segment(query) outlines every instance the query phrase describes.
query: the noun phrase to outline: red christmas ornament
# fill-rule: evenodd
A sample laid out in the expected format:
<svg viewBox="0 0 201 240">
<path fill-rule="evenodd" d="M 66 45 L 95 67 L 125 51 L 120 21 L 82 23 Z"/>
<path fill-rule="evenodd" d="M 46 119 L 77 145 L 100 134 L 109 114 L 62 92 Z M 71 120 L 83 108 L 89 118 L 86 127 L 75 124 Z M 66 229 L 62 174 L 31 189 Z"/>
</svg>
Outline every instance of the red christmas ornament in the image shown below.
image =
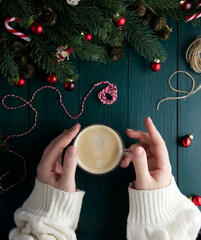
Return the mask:
<svg viewBox="0 0 201 240">
<path fill-rule="evenodd" d="M 200 205 L 201 207 L 201 196 L 197 195 L 193 197 L 192 196 L 192 201 L 195 205 L 199 207 Z"/>
<path fill-rule="evenodd" d="M 187 1 L 180 1 L 180 6 L 183 10 L 187 10 L 191 8 L 192 4 L 191 2 Z"/>
<path fill-rule="evenodd" d="M 69 91 L 71 91 L 75 88 L 75 84 L 72 80 L 70 81 L 64 82 L 64 88 Z"/>
<path fill-rule="evenodd" d="M 160 70 L 161 66 L 160 61 L 159 59 L 155 59 L 154 61 L 150 63 L 150 69 L 155 72 Z"/>
<path fill-rule="evenodd" d="M 46 79 L 47 82 L 51 84 L 55 84 L 57 82 L 57 78 L 56 74 L 52 73 L 52 74 L 47 76 Z"/>
<path fill-rule="evenodd" d="M 117 26 L 123 26 L 126 22 L 126 21 L 125 17 L 120 17 L 122 18 L 118 19 L 116 17 L 115 21 Z"/>
<path fill-rule="evenodd" d="M 86 42 L 87 41 L 91 41 L 92 37 L 92 34 L 88 33 L 85 35 Z"/>
<path fill-rule="evenodd" d="M 42 25 L 38 22 L 37 22 L 33 23 L 33 25 L 31 27 L 31 31 L 36 34 L 41 34 L 43 30 L 43 29 Z"/>
<path fill-rule="evenodd" d="M 25 85 L 26 81 L 25 83 L 25 79 L 21 78 L 17 81 L 14 81 L 14 83 L 17 87 L 21 87 Z"/>
<path fill-rule="evenodd" d="M 182 138 L 181 142 L 182 146 L 187 147 L 189 147 L 191 144 L 193 139 L 193 135 L 189 134 L 191 135 L 188 135 Z"/>
</svg>

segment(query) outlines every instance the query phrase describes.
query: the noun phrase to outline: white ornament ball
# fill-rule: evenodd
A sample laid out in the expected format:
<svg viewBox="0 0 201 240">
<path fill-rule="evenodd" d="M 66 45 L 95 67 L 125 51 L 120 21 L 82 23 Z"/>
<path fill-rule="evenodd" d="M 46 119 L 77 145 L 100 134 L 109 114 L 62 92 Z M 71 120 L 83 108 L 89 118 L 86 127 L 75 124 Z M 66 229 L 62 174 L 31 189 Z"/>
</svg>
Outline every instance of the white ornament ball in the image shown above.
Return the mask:
<svg viewBox="0 0 201 240">
<path fill-rule="evenodd" d="M 81 0 L 67 0 L 67 3 L 70 5 L 75 5 L 73 6 L 78 5 L 78 2 Z"/>
</svg>

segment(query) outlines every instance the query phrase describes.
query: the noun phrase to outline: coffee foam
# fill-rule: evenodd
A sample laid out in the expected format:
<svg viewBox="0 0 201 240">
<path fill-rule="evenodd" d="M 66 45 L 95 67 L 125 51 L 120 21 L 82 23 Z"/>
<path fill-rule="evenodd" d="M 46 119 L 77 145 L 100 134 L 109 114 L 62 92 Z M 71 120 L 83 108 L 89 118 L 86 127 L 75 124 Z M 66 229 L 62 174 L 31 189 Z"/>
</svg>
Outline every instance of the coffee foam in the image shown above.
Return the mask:
<svg viewBox="0 0 201 240">
<path fill-rule="evenodd" d="M 123 144 L 119 134 L 109 127 L 101 124 L 97 124 L 88 127 L 81 131 L 76 138 L 74 142 L 74 146 L 76 146 L 78 150 L 79 159 L 78 160 L 78 165 L 83 169 L 88 172 L 95 174 L 101 174 L 106 173 L 110 171 L 116 167 L 119 163 L 122 157 L 122 152 Z"/>
</svg>

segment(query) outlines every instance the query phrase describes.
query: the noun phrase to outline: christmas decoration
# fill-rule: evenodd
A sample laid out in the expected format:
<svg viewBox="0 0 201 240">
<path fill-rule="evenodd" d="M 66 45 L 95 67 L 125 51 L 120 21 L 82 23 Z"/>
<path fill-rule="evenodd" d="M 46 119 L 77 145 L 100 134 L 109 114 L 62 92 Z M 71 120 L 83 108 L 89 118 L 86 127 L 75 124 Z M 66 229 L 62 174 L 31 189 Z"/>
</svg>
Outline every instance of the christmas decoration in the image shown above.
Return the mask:
<svg viewBox="0 0 201 240">
<path fill-rule="evenodd" d="M 26 78 L 29 79 L 33 77 L 35 73 L 35 70 L 34 66 L 30 65 L 32 64 L 27 64 L 27 65 L 21 68 L 20 71 L 20 75 L 22 78 Z"/>
<path fill-rule="evenodd" d="M 58 62 L 66 60 L 65 59 L 65 57 L 68 61 L 69 59 L 69 55 L 74 52 L 74 49 L 73 48 L 67 49 L 68 48 L 67 45 L 64 46 L 62 45 L 58 47 L 57 50 L 56 57 L 58 58 Z"/>
<path fill-rule="evenodd" d="M 66 82 L 64 82 L 64 87 L 66 90 L 71 91 L 75 88 L 75 84 L 72 80 L 68 78 Z"/>
<path fill-rule="evenodd" d="M 197 13 L 192 15 L 186 16 L 186 22 L 189 22 L 190 21 L 201 17 L 201 12 L 199 12 Z"/>
<path fill-rule="evenodd" d="M 192 4 L 192 3 L 186 0 L 182 1 L 180 1 L 180 7 L 185 10 L 189 10 L 191 8 Z"/>
<path fill-rule="evenodd" d="M 124 56 L 124 52 L 122 47 L 121 46 L 119 47 L 112 47 L 109 54 L 111 60 L 114 61 L 120 61 Z"/>
<path fill-rule="evenodd" d="M 46 81 L 51 84 L 55 84 L 57 82 L 57 78 L 55 74 L 53 74 L 55 73 L 51 74 L 46 77 Z"/>
<path fill-rule="evenodd" d="M 37 14 L 36 18 L 39 22 L 41 21 L 47 24 L 48 25 L 52 26 L 56 24 L 57 19 L 57 15 L 52 9 L 52 8 L 45 6 L 37 6 L 36 9 Z"/>
<path fill-rule="evenodd" d="M 40 88 L 33 93 L 32 98 L 28 101 L 27 101 L 20 97 L 12 94 L 9 94 L 3 97 L 2 102 L 3 106 L 8 109 L 18 109 L 23 107 L 27 105 L 29 105 L 34 112 L 35 114 L 34 123 L 32 127 L 30 129 L 23 133 L 16 135 L 15 134 L 7 136 L 5 140 L 4 141 L 0 141 L 0 144 L 7 144 L 7 141 L 11 138 L 16 138 L 24 136 L 28 134 L 36 127 L 37 123 L 37 115 L 38 115 L 37 111 L 31 104 L 31 103 L 34 99 L 36 94 L 44 89 L 51 89 L 56 91 L 59 95 L 59 97 L 60 103 L 65 112 L 70 118 L 75 119 L 76 119 L 82 115 L 84 109 L 84 105 L 86 100 L 95 87 L 96 87 L 102 84 L 107 84 L 107 87 L 101 90 L 98 95 L 99 100 L 104 104 L 109 105 L 113 104 L 117 99 L 117 89 L 116 85 L 109 83 L 111 82 L 105 81 L 95 83 L 89 92 L 87 93 L 82 102 L 81 111 L 78 115 L 73 117 L 73 116 L 69 114 L 64 105 L 62 101 L 62 96 L 58 89 L 55 88 L 51 86 L 44 86 Z M 20 180 L 14 184 L 6 188 L 3 188 L 2 185 L 1 181 L 9 172 L 9 170 L 3 174 L 0 178 L 0 190 L 4 192 L 16 186 L 21 183 L 24 179 L 27 173 L 26 163 L 24 157 L 10 149 L 7 149 L 7 151 L 15 155 L 20 158 L 23 162 L 24 170 L 24 174 Z M 5 99 L 9 97 L 13 97 L 21 100 L 23 103 L 22 105 L 15 107 L 10 107 L 5 104 Z M 106 94 L 110 95 L 112 99 L 107 99 Z"/>
<path fill-rule="evenodd" d="M 43 29 L 42 25 L 38 22 L 37 22 L 33 23 L 33 25 L 31 27 L 31 31 L 36 34 L 41 34 L 43 30 Z"/>
<path fill-rule="evenodd" d="M 201 206 L 201 196 L 197 195 L 196 196 L 190 197 L 190 198 L 194 204 L 198 207 Z"/>
<path fill-rule="evenodd" d="M 74 6 L 79 4 L 77 3 L 81 0 L 67 0 L 67 2 L 68 4 Z"/>
<path fill-rule="evenodd" d="M 21 78 L 19 78 L 19 80 L 14 81 L 14 84 L 18 87 L 23 87 L 24 86 L 26 82 L 25 83 L 25 79 Z"/>
<path fill-rule="evenodd" d="M 193 139 L 193 135 L 190 134 L 182 138 L 181 143 L 183 147 L 189 147 L 191 144 Z"/>
<path fill-rule="evenodd" d="M 169 38 L 171 31 L 172 33 L 172 28 L 169 27 L 166 21 L 166 17 L 161 15 L 160 15 L 149 6 L 145 6 L 144 4 L 141 4 L 137 7 L 136 12 L 140 17 L 141 17 L 143 22 L 145 25 L 149 25 L 155 33 L 161 40 L 166 40 Z"/>
<path fill-rule="evenodd" d="M 84 60 L 105 63 L 110 61 L 119 60 L 123 57 L 123 50 L 116 48 L 121 46 L 122 41 L 127 40 L 137 53 L 142 56 L 150 62 L 155 58 L 159 58 L 161 62 L 165 61 L 167 55 L 163 47 L 158 38 L 165 40 L 171 35 L 172 28 L 167 23 L 166 18 L 184 20 L 189 13 L 198 12 L 199 1 L 197 4 L 193 2 L 190 11 L 184 11 L 179 5 L 179 1 L 168 1 L 162 0 L 156 1 L 152 0 L 146 1 L 124 1 L 120 0 L 114 1 L 110 0 L 96 1 L 90 1 L 68 0 L 61 5 L 55 0 L 49 1 L 40 1 L 40 5 L 33 0 L 21 2 L 11 0 L 9 1 L 1 1 L 0 14 L 5 21 L 5 30 L 2 24 L 0 26 L 0 34 L 2 39 L 0 47 L 0 68 L 2 75 L 6 78 L 9 83 L 14 83 L 14 79 L 24 73 L 19 65 L 19 57 L 24 56 L 28 57 L 27 64 L 38 67 L 38 69 L 49 73 L 54 72 L 60 81 L 69 77 L 75 81 L 78 77 L 77 72 L 71 61 L 61 61 L 70 57 L 65 51 L 60 55 L 62 58 L 55 57 L 57 51 L 56 50 L 61 44 L 70 46 L 74 51 L 73 57 L 77 57 Z M 17 41 L 14 35 L 18 36 L 22 43 L 21 53 L 14 53 L 13 46 Z M 21 19 L 9 16 L 11 15 L 18 17 L 22 16 Z M 16 45 L 16 52 L 18 52 L 17 48 L 21 46 Z M 29 73 L 32 66 L 29 65 Z M 28 74 L 29 78 L 32 75 Z"/>
<path fill-rule="evenodd" d="M 20 20 L 19 18 L 11 17 L 9 19 L 8 17 L 5 21 L 5 28 L 11 33 L 26 41 L 28 41 L 28 42 L 32 40 L 26 35 L 10 27 L 9 24 L 11 22 L 19 22 Z"/>
<path fill-rule="evenodd" d="M 159 59 L 154 59 L 154 61 L 150 63 L 150 69 L 155 72 L 160 70 L 161 66 L 160 61 Z"/>
<path fill-rule="evenodd" d="M 201 38 L 199 35 L 196 40 L 191 43 L 186 52 L 186 60 L 190 65 L 193 70 L 198 73 L 201 73 L 201 56 L 200 58 L 201 50 Z"/>
<path fill-rule="evenodd" d="M 141 3 L 138 7 L 137 6 L 136 12 L 138 16 L 143 17 L 145 15 L 146 11 L 146 6 L 145 5 Z"/>
<path fill-rule="evenodd" d="M 13 45 L 12 50 L 12 54 L 13 52 L 14 57 L 19 57 L 23 55 L 24 55 L 25 51 L 25 47 L 24 46 L 21 42 L 14 42 Z"/>
<path fill-rule="evenodd" d="M 92 37 L 92 34 L 88 33 L 85 35 L 86 42 L 87 41 L 91 41 Z"/>
<path fill-rule="evenodd" d="M 126 22 L 126 21 L 125 17 L 122 17 L 118 19 L 116 17 L 115 21 L 117 26 L 123 26 Z"/>
<path fill-rule="evenodd" d="M 201 86 L 200 86 L 196 89 L 194 90 L 195 85 L 195 81 L 193 77 L 192 77 L 188 72 L 184 71 L 179 70 L 181 71 L 176 71 L 171 74 L 168 80 L 168 84 L 171 89 L 176 92 L 184 93 L 187 95 L 176 97 L 168 97 L 163 99 L 158 102 L 157 106 L 157 110 L 159 110 L 159 107 L 161 103 L 168 100 L 179 99 L 183 99 L 189 97 L 191 95 L 192 95 L 201 89 Z M 173 86 L 172 88 L 171 81 L 172 77 L 176 74 L 178 73 L 183 73 L 190 77 L 190 78 L 192 81 L 192 86 L 190 91 L 188 91 L 190 92 L 181 90 L 175 89 Z"/>
</svg>

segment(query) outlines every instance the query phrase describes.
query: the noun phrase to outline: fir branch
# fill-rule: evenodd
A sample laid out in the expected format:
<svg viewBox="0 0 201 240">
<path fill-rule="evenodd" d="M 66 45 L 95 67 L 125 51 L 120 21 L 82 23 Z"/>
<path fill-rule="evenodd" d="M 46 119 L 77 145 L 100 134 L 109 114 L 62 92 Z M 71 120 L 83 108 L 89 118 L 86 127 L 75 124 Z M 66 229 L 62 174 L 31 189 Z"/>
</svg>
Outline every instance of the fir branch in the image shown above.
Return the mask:
<svg viewBox="0 0 201 240">
<path fill-rule="evenodd" d="M 167 55 L 161 44 L 158 40 L 158 38 L 154 35 L 152 30 L 147 26 L 142 23 L 141 19 L 140 19 L 132 12 L 127 11 L 127 17 L 126 15 L 127 23 L 125 26 L 127 40 L 129 41 L 132 47 L 134 47 L 138 54 L 139 54 L 144 57 L 150 61 L 152 61 L 156 58 L 159 58 L 162 62 L 165 61 Z"/>
<path fill-rule="evenodd" d="M 14 57 L 11 51 L 10 37 L 10 33 L 3 29 L 1 34 L 2 40 L 2 44 L 0 48 L 0 70 L 3 75 L 7 78 L 8 82 L 13 83 L 15 78 L 16 79 L 19 75 L 19 70 L 17 65 L 15 61 L 14 62 Z"/>
<path fill-rule="evenodd" d="M 30 46 L 29 46 L 31 50 L 30 55 L 35 64 L 37 64 L 39 68 L 43 69 L 44 70 L 48 73 L 55 73 L 60 80 L 61 81 L 63 81 L 63 78 L 70 77 L 71 79 L 75 79 L 79 77 L 78 76 L 75 72 L 74 74 L 75 69 L 69 61 L 64 61 L 59 63 L 59 64 L 55 61 L 55 57 L 56 51 L 55 47 L 51 45 L 47 45 L 44 39 L 40 38 L 42 37 L 35 36 L 30 43 Z"/>
<path fill-rule="evenodd" d="M 2 9 L 1 12 L 3 17 L 6 18 L 11 17 L 22 18 L 22 20 L 20 23 L 21 27 L 25 27 L 25 28 L 29 27 L 27 23 L 29 22 L 30 17 L 34 15 L 33 8 L 33 4 L 32 6 L 31 0 L 25 0 L 27 1 L 21 0 L 11 0 L 7 1 L 3 1 L 2 5 Z"/>
</svg>

